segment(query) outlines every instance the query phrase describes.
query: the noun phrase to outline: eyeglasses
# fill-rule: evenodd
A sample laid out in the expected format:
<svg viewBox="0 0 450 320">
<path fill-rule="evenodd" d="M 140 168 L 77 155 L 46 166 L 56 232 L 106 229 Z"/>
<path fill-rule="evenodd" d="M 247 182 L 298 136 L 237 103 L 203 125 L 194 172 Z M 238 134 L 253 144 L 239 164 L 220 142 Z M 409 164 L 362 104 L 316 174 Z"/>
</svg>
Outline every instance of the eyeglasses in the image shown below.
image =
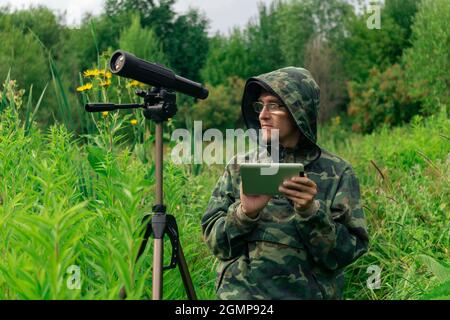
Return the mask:
<svg viewBox="0 0 450 320">
<path fill-rule="evenodd" d="M 268 109 L 272 114 L 272 112 L 281 111 L 285 110 L 285 106 L 277 103 L 269 103 L 265 104 L 261 102 L 257 101 L 258 102 L 253 102 L 253 109 L 254 109 L 256 113 L 261 113 L 265 105 Z"/>
</svg>

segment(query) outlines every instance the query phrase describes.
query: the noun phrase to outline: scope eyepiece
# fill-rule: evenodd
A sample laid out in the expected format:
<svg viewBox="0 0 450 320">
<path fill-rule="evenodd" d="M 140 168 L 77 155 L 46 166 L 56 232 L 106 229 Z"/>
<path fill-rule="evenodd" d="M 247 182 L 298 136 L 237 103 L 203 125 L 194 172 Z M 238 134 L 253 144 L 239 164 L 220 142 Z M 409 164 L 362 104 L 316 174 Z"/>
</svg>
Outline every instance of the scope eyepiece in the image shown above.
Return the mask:
<svg viewBox="0 0 450 320">
<path fill-rule="evenodd" d="M 119 72 L 120 70 L 124 65 L 125 61 L 125 57 L 124 55 L 119 53 L 120 54 L 113 55 L 110 61 L 110 68 L 112 72 Z"/>
</svg>

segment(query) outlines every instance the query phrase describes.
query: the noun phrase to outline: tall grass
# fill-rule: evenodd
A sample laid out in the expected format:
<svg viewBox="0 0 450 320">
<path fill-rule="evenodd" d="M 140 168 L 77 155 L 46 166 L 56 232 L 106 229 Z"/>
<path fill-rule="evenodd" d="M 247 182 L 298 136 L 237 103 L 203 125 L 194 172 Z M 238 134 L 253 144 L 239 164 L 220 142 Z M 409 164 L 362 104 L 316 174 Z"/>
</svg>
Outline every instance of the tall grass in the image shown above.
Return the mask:
<svg viewBox="0 0 450 320">
<path fill-rule="evenodd" d="M 370 135 L 365 136 L 353 134 L 339 141 L 328 139 L 326 127 L 320 132 L 321 140 L 326 147 L 350 161 L 355 168 L 360 181 L 364 208 L 368 222 L 370 237 L 370 251 L 348 269 L 345 296 L 352 299 L 413 299 L 423 297 L 434 286 L 444 281 L 433 274 L 429 264 L 423 262 L 420 256 L 426 256 L 448 267 L 450 254 L 449 173 L 449 121 L 444 107 L 440 113 L 428 119 L 417 116 L 410 125 L 389 129 L 385 127 Z M 369 289 L 366 283 L 369 275 L 366 268 L 374 264 L 381 268 L 381 288 L 374 290 Z M 447 299 L 450 293 L 450 287 L 447 281 Z"/>
<path fill-rule="evenodd" d="M 118 299 L 120 288 L 124 285 L 130 299 L 151 299 L 151 268 L 152 242 L 148 245 L 142 259 L 135 261 L 143 230 L 142 219 L 152 210 L 154 187 L 154 167 L 151 154 L 123 143 L 121 130 L 112 131 L 110 126 L 122 126 L 112 118 L 97 118 L 98 133 L 86 136 L 87 144 L 81 144 L 65 126 L 55 125 L 44 132 L 20 119 L 20 100 L 12 107 L 4 92 L 0 120 L 0 299 Z M 442 114 L 428 119 L 416 118 L 411 125 L 390 130 L 383 128 L 369 136 L 348 134 L 337 126 L 321 128 L 319 140 L 323 146 L 350 161 L 354 167 L 360 180 L 364 206 L 371 236 L 370 251 L 346 270 L 347 282 L 345 293 L 346 299 L 411 299 L 426 297 L 430 290 L 445 281 L 449 251 L 449 186 L 448 182 L 449 120 Z M 200 221 L 214 185 L 222 172 L 222 166 L 193 169 L 186 166 L 177 166 L 166 161 L 164 171 L 164 194 L 169 213 L 176 215 L 185 255 L 200 299 L 213 299 L 216 261 L 203 242 Z M 164 276 L 164 299 L 182 299 L 186 298 L 178 270 L 168 270 Z M 367 288 L 367 266 L 376 265 L 381 268 L 381 288 L 374 290 Z M 69 284 L 73 264 L 80 268 L 81 289 L 73 289 Z M 166 242 L 165 265 L 170 262 L 170 244 Z M 449 288 L 441 285 L 440 292 Z"/>
</svg>

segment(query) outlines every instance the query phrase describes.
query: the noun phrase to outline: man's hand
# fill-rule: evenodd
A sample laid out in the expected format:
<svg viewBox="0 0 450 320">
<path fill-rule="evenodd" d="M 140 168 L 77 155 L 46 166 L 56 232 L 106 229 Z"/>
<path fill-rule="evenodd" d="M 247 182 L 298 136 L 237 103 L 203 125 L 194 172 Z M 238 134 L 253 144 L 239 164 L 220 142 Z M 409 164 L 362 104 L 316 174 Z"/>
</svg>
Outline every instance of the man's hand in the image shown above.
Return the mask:
<svg viewBox="0 0 450 320">
<path fill-rule="evenodd" d="M 295 209 L 300 212 L 307 211 L 311 211 L 314 205 L 315 197 L 317 193 L 317 185 L 305 175 L 305 177 L 296 176 L 284 181 L 282 185 L 279 186 L 279 191 L 283 193 L 285 197 L 293 201 Z"/>
<path fill-rule="evenodd" d="M 240 198 L 243 211 L 247 216 L 251 218 L 255 218 L 259 213 L 266 205 L 272 197 L 273 196 L 267 195 L 248 195 L 244 194 L 242 188 L 242 183 L 240 186 Z"/>
</svg>

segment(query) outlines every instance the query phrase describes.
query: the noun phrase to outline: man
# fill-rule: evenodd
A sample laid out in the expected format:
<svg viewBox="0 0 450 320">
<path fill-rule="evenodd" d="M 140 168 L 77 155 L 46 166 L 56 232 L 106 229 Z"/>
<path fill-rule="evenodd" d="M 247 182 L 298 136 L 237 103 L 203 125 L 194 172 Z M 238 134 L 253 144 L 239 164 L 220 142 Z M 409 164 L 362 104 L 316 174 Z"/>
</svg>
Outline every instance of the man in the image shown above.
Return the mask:
<svg viewBox="0 0 450 320">
<path fill-rule="evenodd" d="M 242 102 L 243 117 L 248 128 L 263 129 L 263 140 L 268 141 L 274 129 L 279 129 L 279 162 L 304 163 L 306 177 L 294 177 L 285 181 L 279 189 L 283 196 L 272 197 L 264 195 L 252 196 L 243 194 L 240 182 L 239 165 L 232 161 L 226 167 L 214 190 L 202 220 L 204 240 L 220 262 L 216 286 L 218 299 L 341 299 L 344 284 L 343 269 L 367 251 L 368 239 L 364 214 L 361 206 L 359 184 L 351 165 L 341 158 L 323 149 L 316 144 L 317 129 L 316 124 L 319 102 L 319 88 L 309 72 L 302 68 L 288 67 L 249 79 L 246 84 Z"/>
</svg>

